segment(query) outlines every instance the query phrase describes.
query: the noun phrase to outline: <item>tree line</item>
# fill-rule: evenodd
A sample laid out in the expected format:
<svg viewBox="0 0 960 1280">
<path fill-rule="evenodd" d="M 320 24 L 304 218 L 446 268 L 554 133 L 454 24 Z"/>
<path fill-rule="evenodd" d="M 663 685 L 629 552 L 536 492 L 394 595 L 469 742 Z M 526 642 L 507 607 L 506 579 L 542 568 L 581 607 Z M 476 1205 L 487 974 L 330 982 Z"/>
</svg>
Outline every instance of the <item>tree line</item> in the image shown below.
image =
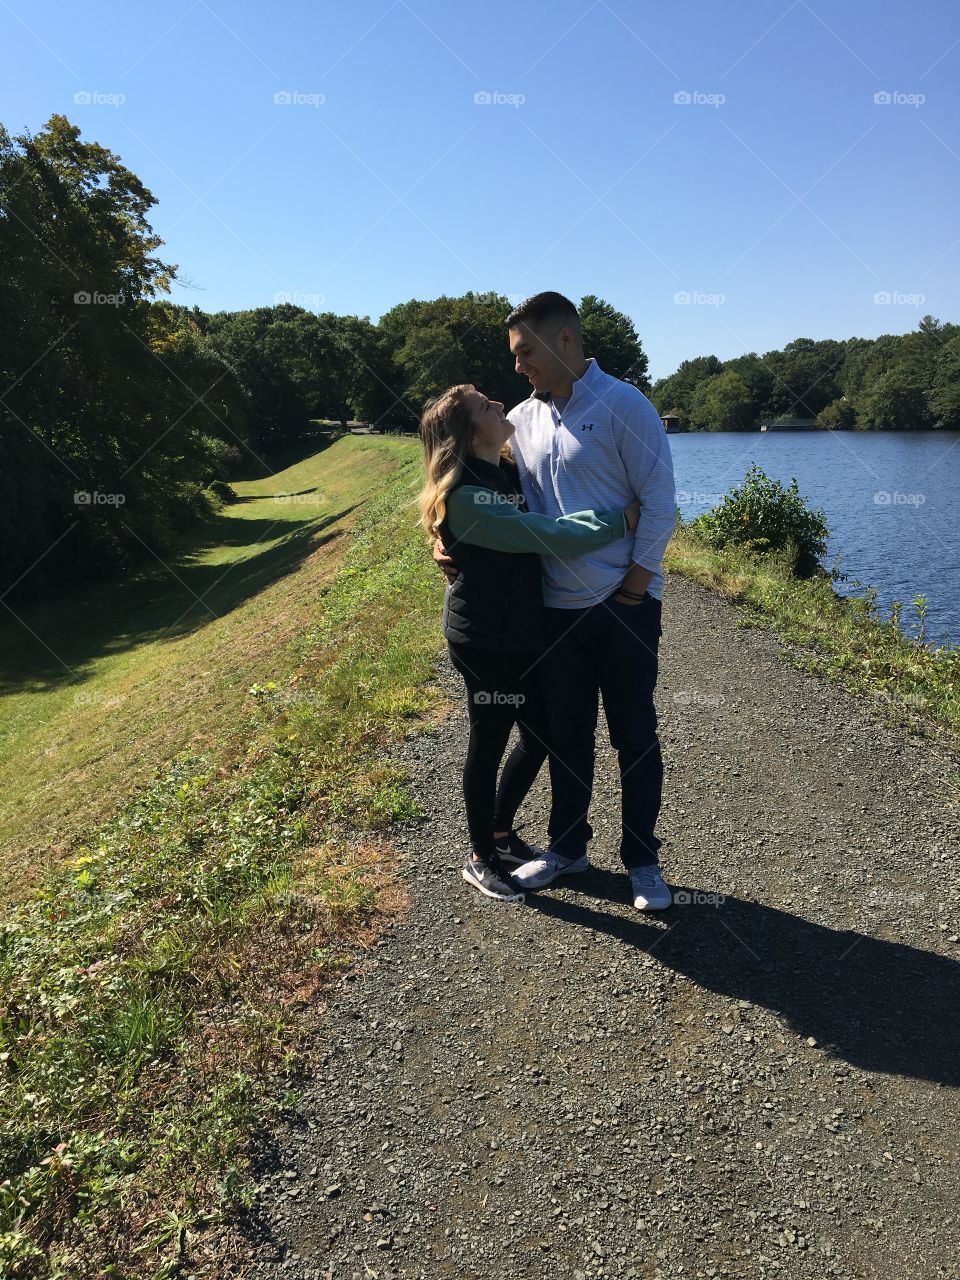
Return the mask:
<svg viewBox="0 0 960 1280">
<path fill-rule="evenodd" d="M 675 372 L 653 384 L 651 395 L 661 412 L 678 414 L 690 430 L 749 431 L 780 417 L 814 419 L 821 429 L 909 430 L 960 429 L 960 327 L 926 315 L 915 331 L 904 335 L 884 335 L 874 339 L 850 338 L 845 341 L 801 338 L 761 356 L 753 352 L 724 362 L 712 355 L 684 361 Z"/>
<path fill-rule="evenodd" d="M 167 297 L 179 269 L 157 255 L 162 246 L 147 218 L 156 198 L 112 151 L 87 140 L 64 115 L 54 114 L 40 132 L 12 136 L 0 125 L 0 536 L 4 549 L 0 595 L 37 594 L 60 582 L 108 576 L 168 553 L 229 494 L 228 482 L 276 450 L 306 439 L 319 419 L 358 420 L 414 430 L 423 400 L 455 382 L 472 382 L 510 406 L 530 393 L 508 357 L 504 321 L 513 301 L 495 292 L 401 302 L 373 323 L 366 316 L 319 314 L 288 303 L 217 314 L 175 304 Z M 918 334 L 830 344 L 799 340 L 781 351 L 722 363 L 712 356 L 690 361 L 651 388 L 647 356 L 631 319 L 592 294 L 579 300 L 586 349 L 606 370 L 651 394 L 661 413 L 675 408 L 701 429 L 748 429 L 761 414 L 813 408 L 826 425 L 960 425 L 957 328 L 926 319 Z"/>
</svg>

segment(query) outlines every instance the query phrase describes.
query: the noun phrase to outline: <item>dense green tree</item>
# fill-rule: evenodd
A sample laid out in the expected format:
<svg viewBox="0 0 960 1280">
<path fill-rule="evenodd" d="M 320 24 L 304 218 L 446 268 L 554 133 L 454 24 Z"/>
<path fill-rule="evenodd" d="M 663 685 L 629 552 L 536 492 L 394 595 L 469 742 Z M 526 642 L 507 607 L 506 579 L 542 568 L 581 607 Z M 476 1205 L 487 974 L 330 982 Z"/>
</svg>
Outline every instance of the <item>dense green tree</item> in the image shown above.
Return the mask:
<svg viewBox="0 0 960 1280">
<path fill-rule="evenodd" d="M 960 333 L 958 333 L 944 344 L 938 357 L 929 399 L 930 409 L 937 427 L 950 430 L 960 430 Z"/>
<path fill-rule="evenodd" d="M 503 401 L 510 408 L 529 394 L 529 383 L 514 372 L 504 322 L 512 307 L 508 299 L 499 295 L 468 293 L 460 298 L 443 297 L 430 301 L 413 300 L 399 305 L 381 317 L 379 326 L 393 353 L 393 359 L 400 376 L 397 412 L 408 419 L 416 420 L 426 399 L 459 382 L 472 382 L 492 398 Z"/>
<path fill-rule="evenodd" d="M 344 366 L 344 395 L 352 417 L 362 421 L 389 423 L 397 417 L 395 410 L 398 403 L 398 378 L 389 343 L 368 317 L 334 316 L 329 318 L 335 329 L 336 339 Z"/>
<path fill-rule="evenodd" d="M 818 428 L 826 430 L 845 429 L 853 429 L 857 424 L 856 410 L 853 404 L 844 397 L 841 397 L 827 405 L 818 415 L 816 421 Z"/>
<path fill-rule="evenodd" d="M 310 414 L 305 397 L 291 375 L 292 353 L 286 348 L 284 340 L 291 341 L 290 331 L 271 341 L 269 335 L 275 319 L 274 309 L 265 307 L 247 311 L 214 314 L 210 318 L 209 338 L 212 344 L 235 371 L 245 393 L 253 447 L 258 452 L 280 446 L 298 438 L 308 429 Z"/>
<path fill-rule="evenodd" d="M 509 300 L 501 295 L 468 293 L 460 298 L 444 297 L 430 301 L 413 300 L 395 307 L 381 318 L 378 328 L 399 372 L 401 386 L 397 393 L 397 413 L 417 416 L 425 399 L 458 382 L 472 382 L 493 398 L 501 400 L 510 408 L 529 394 L 529 383 L 514 372 L 504 321 L 512 308 Z M 646 389 L 647 358 L 631 320 L 602 299 L 589 295 L 582 300 L 579 310 L 582 318 L 585 353 L 595 358 L 604 370 Z"/>
<path fill-rule="evenodd" d="M 161 243 L 146 218 L 155 198 L 112 152 L 83 138 L 63 115 L 53 115 L 40 133 L 14 137 L 0 128 L 0 375 L 4 388 L 0 426 L 0 530 L 4 546 L 4 582 L 32 592 L 60 576 L 102 573 L 145 556 L 144 542 L 161 554 L 176 529 L 210 508 L 202 487 L 224 464 L 228 439 L 242 435 L 242 421 L 232 425 L 222 416 L 238 407 L 238 389 L 230 370 L 177 311 L 157 310 L 152 300 L 168 288 L 176 269 L 154 256 Z"/>
<path fill-rule="evenodd" d="M 694 392 L 701 382 L 719 375 L 723 368 L 722 362 L 714 355 L 683 361 L 675 373 L 656 382 L 651 391 L 651 398 L 661 413 L 678 412 L 685 417 L 689 416 Z"/>
<path fill-rule="evenodd" d="M 960 331 L 956 325 L 944 324 L 932 316 L 924 316 L 915 332 L 902 335 L 883 335 L 872 342 L 853 340 L 849 343 L 841 381 L 846 397 L 855 404 L 859 426 L 865 429 L 893 430 L 928 429 L 946 426 L 951 419 L 944 411 L 950 400 L 949 358 L 945 363 L 943 357 Z"/>
<path fill-rule="evenodd" d="M 596 359 L 602 369 L 613 376 L 633 384 L 646 393 L 651 389 L 647 375 L 648 361 L 632 320 L 607 302 L 592 294 L 582 298 L 578 311 L 581 319 L 585 354 Z"/>
<path fill-rule="evenodd" d="M 715 431 L 737 431 L 749 429 L 753 424 L 750 389 L 744 377 L 733 370 L 725 370 L 717 377 L 701 382 L 694 393 L 690 413 L 691 428 Z"/>
<path fill-rule="evenodd" d="M 871 366 L 875 358 L 875 351 L 879 351 L 878 343 L 882 344 L 887 340 L 883 338 L 875 340 L 860 338 L 849 338 L 845 344 L 845 352 L 843 361 L 837 376 L 837 383 L 841 394 L 853 402 L 870 374 Z"/>
<path fill-rule="evenodd" d="M 861 427 L 877 430 L 905 430 L 924 429 L 932 424 L 926 395 L 923 388 L 905 368 L 895 366 L 883 372 L 862 391 L 857 400 L 857 420 Z"/>
<path fill-rule="evenodd" d="M 765 358 L 774 375 L 773 384 L 767 404 L 768 413 L 800 417 L 814 417 L 840 394 L 838 383 L 838 370 L 842 364 L 845 353 L 844 343 L 833 340 L 815 341 L 801 337 L 791 342 L 781 351 L 769 353 Z"/>
<path fill-rule="evenodd" d="M 774 371 L 757 353 L 751 352 L 723 363 L 724 372 L 731 371 L 738 374 L 747 383 L 749 410 L 747 415 L 749 428 L 756 428 L 767 410 L 774 385 Z"/>
</svg>

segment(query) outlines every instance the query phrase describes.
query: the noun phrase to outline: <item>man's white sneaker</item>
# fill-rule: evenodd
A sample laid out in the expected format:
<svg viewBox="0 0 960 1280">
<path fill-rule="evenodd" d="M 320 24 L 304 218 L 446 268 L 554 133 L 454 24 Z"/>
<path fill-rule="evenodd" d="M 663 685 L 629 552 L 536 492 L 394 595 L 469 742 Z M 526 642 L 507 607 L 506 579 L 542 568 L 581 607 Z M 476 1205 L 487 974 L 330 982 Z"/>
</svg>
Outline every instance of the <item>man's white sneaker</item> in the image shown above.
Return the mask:
<svg viewBox="0 0 960 1280">
<path fill-rule="evenodd" d="M 631 868 L 629 872 L 630 884 L 634 907 L 639 910 L 662 910 L 672 906 L 672 893 L 670 887 L 665 883 L 658 864 L 651 864 Z"/>
<path fill-rule="evenodd" d="M 549 884 L 560 875 L 588 870 L 590 864 L 586 854 L 576 858 L 569 858 L 549 850 L 541 856 L 533 859 L 512 872 L 512 878 L 525 889 L 539 889 Z"/>
</svg>

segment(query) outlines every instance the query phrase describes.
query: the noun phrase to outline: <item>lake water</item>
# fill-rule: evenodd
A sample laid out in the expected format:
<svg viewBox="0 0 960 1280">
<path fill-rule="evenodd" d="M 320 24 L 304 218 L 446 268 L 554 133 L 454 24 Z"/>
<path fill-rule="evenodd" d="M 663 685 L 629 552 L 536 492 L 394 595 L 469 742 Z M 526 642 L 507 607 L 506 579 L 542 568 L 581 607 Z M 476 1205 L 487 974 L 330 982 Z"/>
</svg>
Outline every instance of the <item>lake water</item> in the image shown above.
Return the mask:
<svg viewBox="0 0 960 1280">
<path fill-rule="evenodd" d="M 760 464 L 768 476 L 788 486 L 793 477 L 810 506 L 823 509 L 831 534 L 824 563 L 829 570 L 840 556 L 840 568 L 851 580 L 836 584 L 841 593 L 860 594 L 866 586 L 877 587 L 879 610 L 887 618 L 893 600 L 903 600 L 902 625 L 909 633 L 916 616 L 911 601 L 922 592 L 929 598 L 927 641 L 942 642 L 946 630 L 953 645 L 960 645 L 960 432 L 820 432 L 755 433 L 679 433 L 670 435 L 680 513 L 685 521 L 718 504 L 731 487 L 741 482 L 752 463 Z"/>
</svg>

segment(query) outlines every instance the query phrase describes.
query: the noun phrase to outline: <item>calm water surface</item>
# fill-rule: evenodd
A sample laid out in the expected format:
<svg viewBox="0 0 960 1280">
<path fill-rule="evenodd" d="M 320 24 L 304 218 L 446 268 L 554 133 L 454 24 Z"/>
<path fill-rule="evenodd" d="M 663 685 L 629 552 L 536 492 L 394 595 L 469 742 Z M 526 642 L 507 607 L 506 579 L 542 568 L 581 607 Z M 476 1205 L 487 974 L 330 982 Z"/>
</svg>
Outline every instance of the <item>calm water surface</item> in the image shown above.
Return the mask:
<svg viewBox="0 0 960 1280">
<path fill-rule="evenodd" d="M 929 599 L 927 639 L 942 643 L 946 631 L 952 644 L 960 644 L 960 432 L 808 432 L 742 433 L 677 433 L 670 436 L 680 513 L 685 521 L 718 504 L 733 485 L 739 484 L 753 462 L 762 466 L 767 475 L 788 485 L 793 477 L 811 506 L 823 509 L 831 534 L 824 563 L 827 568 L 838 565 L 851 579 L 836 588 L 848 594 L 861 594 L 866 586 L 876 587 L 880 612 L 887 617 L 893 600 L 904 601 L 902 620 L 905 630 L 916 619 L 911 600 L 923 592 Z"/>
</svg>

